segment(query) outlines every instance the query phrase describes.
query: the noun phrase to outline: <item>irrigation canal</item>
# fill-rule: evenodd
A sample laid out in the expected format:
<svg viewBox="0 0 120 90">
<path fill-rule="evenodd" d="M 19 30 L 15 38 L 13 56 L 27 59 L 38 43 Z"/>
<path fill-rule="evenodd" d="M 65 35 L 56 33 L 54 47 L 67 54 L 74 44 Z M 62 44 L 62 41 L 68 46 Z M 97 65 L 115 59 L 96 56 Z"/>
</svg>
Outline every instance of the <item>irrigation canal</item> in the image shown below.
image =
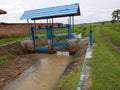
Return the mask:
<svg viewBox="0 0 120 90">
<path fill-rule="evenodd" d="M 53 88 L 58 81 L 60 77 L 63 73 L 67 66 L 70 62 L 71 61 L 71 57 L 69 56 L 58 56 L 55 54 L 50 55 L 48 54 L 32 54 L 33 57 L 39 61 L 34 65 L 32 66 L 21 74 L 21 75 L 17 76 L 19 77 L 17 78 L 9 84 L 5 86 L 4 90 L 53 90 Z"/>
</svg>

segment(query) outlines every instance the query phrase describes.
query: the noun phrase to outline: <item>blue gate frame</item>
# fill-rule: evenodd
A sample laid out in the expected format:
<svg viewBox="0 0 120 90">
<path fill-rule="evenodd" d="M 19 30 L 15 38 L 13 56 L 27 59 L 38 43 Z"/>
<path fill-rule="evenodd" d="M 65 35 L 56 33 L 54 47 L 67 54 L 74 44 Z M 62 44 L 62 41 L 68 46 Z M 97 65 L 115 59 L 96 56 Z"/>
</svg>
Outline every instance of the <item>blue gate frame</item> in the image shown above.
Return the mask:
<svg viewBox="0 0 120 90">
<path fill-rule="evenodd" d="M 52 51 L 52 47 L 57 46 L 68 46 L 70 47 L 69 43 L 72 43 L 70 42 L 73 37 L 74 31 L 74 16 L 79 16 L 80 14 L 80 10 L 79 5 L 78 3 L 74 3 L 76 4 L 67 5 L 52 7 L 48 8 L 38 9 L 33 10 L 25 11 L 21 17 L 21 21 L 23 19 L 27 19 L 28 25 L 28 31 L 30 35 L 30 40 L 31 38 L 32 37 L 34 48 L 36 51 Z M 36 20 L 45 19 L 47 19 L 47 21 L 46 25 L 48 26 L 48 19 L 52 19 L 52 23 L 50 24 L 54 25 L 54 21 L 53 18 L 58 18 L 60 17 L 69 17 L 69 21 L 67 26 L 57 27 L 50 27 L 42 28 L 36 27 Z M 48 41 L 48 47 L 44 47 L 36 46 L 35 39 L 35 33 L 33 33 L 37 30 L 46 30 L 47 32 L 47 36 L 46 34 Z M 68 32 L 67 34 L 68 38 L 68 42 L 53 42 L 53 31 L 55 30 L 59 30 L 64 28 L 67 28 Z M 29 19 L 34 20 L 34 27 L 30 29 Z"/>
</svg>

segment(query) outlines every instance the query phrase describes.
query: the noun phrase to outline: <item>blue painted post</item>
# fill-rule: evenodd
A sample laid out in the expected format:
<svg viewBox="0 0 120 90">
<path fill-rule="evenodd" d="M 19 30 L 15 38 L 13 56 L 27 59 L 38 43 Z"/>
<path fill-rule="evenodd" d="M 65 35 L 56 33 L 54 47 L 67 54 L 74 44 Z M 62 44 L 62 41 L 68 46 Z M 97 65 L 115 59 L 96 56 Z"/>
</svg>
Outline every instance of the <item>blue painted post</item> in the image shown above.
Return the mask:
<svg viewBox="0 0 120 90">
<path fill-rule="evenodd" d="M 47 24 L 46 28 L 47 32 L 47 39 L 49 39 L 49 35 L 48 24 L 48 17 L 47 20 Z"/>
<path fill-rule="evenodd" d="M 68 25 L 68 39 L 72 39 L 72 36 L 71 27 L 72 26 Z"/>
<path fill-rule="evenodd" d="M 34 49 L 35 51 L 35 41 L 34 30 L 33 29 L 35 28 L 31 28 L 32 36 L 33 43 Z"/>
<path fill-rule="evenodd" d="M 72 36 L 71 25 L 68 25 L 68 39 L 69 51 L 71 54 L 72 50 Z"/>
<path fill-rule="evenodd" d="M 91 47 L 93 43 L 92 38 L 92 25 L 90 25 L 90 33 L 89 37 L 90 41 L 90 45 Z"/>
<path fill-rule="evenodd" d="M 72 16 L 72 30 L 73 28 L 72 32 L 74 38 L 74 16 Z"/>
<path fill-rule="evenodd" d="M 50 28 L 48 28 L 48 40 L 52 40 L 52 29 Z"/>
<path fill-rule="evenodd" d="M 53 43 L 53 34 L 54 22 L 53 17 L 52 19 L 52 24 L 51 31 L 52 41 Z"/>
<path fill-rule="evenodd" d="M 52 28 L 47 27 L 47 33 L 48 43 L 48 52 L 51 53 L 52 51 Z M 47 19 L 47 25 L 48 27 L 48 17 Z"/>
<path fill-rule="evenodd" d="M 72 39 L 72 35 L 71 26 L 71 17 L 70 15 L 69 19 L 68 32 L 68 38 L 69 40 Z"/>
</svg>

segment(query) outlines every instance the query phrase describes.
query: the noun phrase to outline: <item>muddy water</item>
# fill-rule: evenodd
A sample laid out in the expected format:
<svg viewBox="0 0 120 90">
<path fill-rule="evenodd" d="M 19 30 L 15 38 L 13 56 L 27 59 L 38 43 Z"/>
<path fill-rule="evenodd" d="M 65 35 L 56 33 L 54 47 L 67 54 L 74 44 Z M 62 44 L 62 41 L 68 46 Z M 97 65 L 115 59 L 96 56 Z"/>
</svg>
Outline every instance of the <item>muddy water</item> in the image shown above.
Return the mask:
<svg viewBox="0 0 120 90">
<path fill-rule="evenodd" d="M 35 54 L 33 55 L 32 56 L 39 61 L 34 65 L 25 71 L 20 75 L 17 79 L 6 86 L 5 86 L 4 90 L 53 90 L 54 85 L 55 85 L 64 71 L 67 66 L 70 62 L 70 57 L 64 56 L 58 56 L 55 54 L 51 55 L 47 54 Z"/>
</svg>

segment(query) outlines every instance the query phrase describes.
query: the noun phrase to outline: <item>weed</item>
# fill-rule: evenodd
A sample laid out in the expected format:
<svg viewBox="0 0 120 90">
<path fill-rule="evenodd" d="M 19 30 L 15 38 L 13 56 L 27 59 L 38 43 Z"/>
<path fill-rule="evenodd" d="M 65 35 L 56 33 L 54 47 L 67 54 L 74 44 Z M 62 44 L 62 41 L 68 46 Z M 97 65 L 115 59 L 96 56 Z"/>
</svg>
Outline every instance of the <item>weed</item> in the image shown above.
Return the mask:
<svg viewBox="0 0 120 90">
<path fill-rule="evenodd" d="M 0 57 L 0 67 L 5 66 L 8 64 L 8 61 L 11 57 L 12 59 L 12 54 L 9 54 L 8 52 L 8 54 Z"/>
</svg>

